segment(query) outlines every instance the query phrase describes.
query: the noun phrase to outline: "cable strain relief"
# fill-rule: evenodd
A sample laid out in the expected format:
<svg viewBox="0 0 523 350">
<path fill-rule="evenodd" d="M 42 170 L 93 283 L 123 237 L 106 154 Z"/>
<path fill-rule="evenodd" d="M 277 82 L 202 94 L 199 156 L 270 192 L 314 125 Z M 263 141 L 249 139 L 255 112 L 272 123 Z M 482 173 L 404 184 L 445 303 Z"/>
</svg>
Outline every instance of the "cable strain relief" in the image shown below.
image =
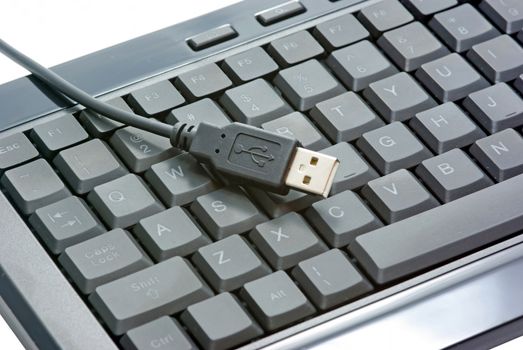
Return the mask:
<svg viewBox="0 0 523 350">
<path fill-rule="evenodd" d="M 196 125 L 179 122 L 174 125 L 173 130 L 171 134 L 170 141 L 172 146 L 181 150 L 188 151 L 190 147 L 197 129 Z"/>
</svg>

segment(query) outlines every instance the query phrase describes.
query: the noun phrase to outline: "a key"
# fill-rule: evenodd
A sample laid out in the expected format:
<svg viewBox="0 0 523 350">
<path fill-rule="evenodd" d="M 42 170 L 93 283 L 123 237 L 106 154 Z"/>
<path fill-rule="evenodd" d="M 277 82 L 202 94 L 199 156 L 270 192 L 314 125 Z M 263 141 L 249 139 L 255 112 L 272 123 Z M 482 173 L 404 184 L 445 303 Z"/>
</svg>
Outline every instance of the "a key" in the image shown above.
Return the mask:
<svg viewBox="0 0 523 350">
<path fill-rule="evenodd" d="M 345 254 L 336 248 L 301 262 L 292 270 L 292 274 L 298 281 L 307 295 L 317 307 L 323 310 L 333 307 L 358 297 L 369 292 L 373 289 L 371 284 L 356 269 Z"/>
<path fill-rule="evenodd" d="M 287 274 L 283 271 L 278 271 L 269 275 L 248 283 L 244 287 L 240 292 L 241 297 L 252 311 L 255 317 L 266 330 L 274 330 L 312 315 L 316 312 L 314 307 Z"/>
<path fill-rule="evenodd" d="M 108 136 L 116 129 L 124 126 L 122 123 L 112 120 L 101 115 L 93 111 L 85 109 L 81 112 L 79 118 L 82 123 L 89 133 L 94 137 L 103 138 Z M 132 113 L 134 113 L 130 107 L 127 104 L 120 96 L 116 98 L 111 100 L 106 101 L 106 102 L 119 109 Z"/>
<path fill-rule="evenodd" d="M 120 335 L 133 328 L 162 316 L 174 314 L 183 310 L 188 306 L 213 296 L 212 291 L 196 273 L 191 265 L 181 257 L 175 257 L 98 287 L 89 298 L 89 300 L 110 330 L 116 335 Z"/>
<path fill-rule="evenodd" d="M 68 274 L 83 293 L 88 294 L 92 293 L 97 287 L 103 284 L 147 267 L 151 265 L 150 261 L 126 231 L 120 229 L 116 229 L 106 233 L 65 249 L 64 253 L 59 257 L 59 261 Z"/>
<path fill-rule="evenodd" d="M 343 86 L 316 60 L 310 60 L 300 64 L 280 71 L 274 80 L 275 85 L 280 89 L 294 107 L 302 112 L 310 109 L 317 103 L 345 92 Z"/>
<path fill-rule="evenodd" d="M 204 234 L 202 229 L 184 208 L 178 207 L 174 207 L 154 215 L 141 220 L 137 224 L 134 228 L 134 232 L 136 236 L 153 258 L 157 261 L 162 261 L 175 256 L 186 256 L 191 254 L 201 247 L 211 243 L 210 239 Z"/>
<path fill-rule="evenodd" d="M 248 282 L 269 274 L 271 270 L 263 260 L 256 254 L 243 237 L 237 235 L 233 235 L 221 240 L 201 248 L 194 254 L 192 260 L 195 265 L 214 289 L 218 292 L 231 291 L 239 288 Z"/>
<path fill-rule="evenodd" d="M 322 197 L 318 195 L 313 195 L 291 189 L 286 195 L 282 195 L 264 191 L 251 186 L 248 190 L 249 193 L 255 200 L 271 218 L 276 218 L 293 211 L 300 211 L 308 207 L 313 203 L 321 199 Z"/>
<path fill-rule="evenodd" d="M 369 182 L 367 186 L 363 188 L 362 193 L 371 205 L 388 224 L 399 221 L 437 206 L 439 203 L 420 183 L 409 171 L 402 169 L 378 179 Z"/>
<path fill-rule="evenodd" d="M 502 181 L 518 175 L 523 172 L 523 138 L 513 129 L 505 129 L 505 130 L 479 140 L 474 143 L 470 149 L 471 153 L 491 176 L 498 181 Z"/>
<path fill-rule="evenodd" d="M 302 260 L 311 257 L 327 250 L 326 246 L 302 217 L 296 213 L 292 212 L 265 223 L 257 225 L 251 232 L 249 236 L 256 246 L 274 269 L 282 270 L 287 269 L 295 265 Z"/>
<path fill-rule="evenodd" d="M 305 148 L 317 151 L 323 148 L 330 146 L 330 142 L 320 132 L 301 112 L 295 112 L 279 118 L 265 123 L 261 125 L 263 129 L 267 130 L 296 139 L 300 142 L 301 146 Z"/>
<path fill-rule="evenodd" d="M 64 199 L 44 207 L 38 209 L 29 217 L 29 221 L 34 229 L 47 246 L 50 251 L 56 254 L 60 253 L 67 247 L 99 235 L 105 232 L 105 228 L 86 205 L 82 199 L 75 197 L 68 197 Z"/>
<path fill-rule="evenodd" d="M 149 86 L 133 91 L 129 96 L 128 101 L 141 115 L 150 116 L 162 114 L 184 103 L 185 99 L 167 79 Z"/>
<path fill-rule="evenodd" d="M 17 206 L 24 214 L 30 214 L 39 208 L 60 200 L 70 195 L 70 192 L 47 162 L 41 158 L 24 165 L 6 171 L 0 179 L 0 182 L 6 190 Z"/>
<path fill-rule="evenodd" d="M 383 55 L 373 44 L 366 40 L 332 52 L 328 57 L 326 62 L 342 82 L 353 91 L 359 91 L 364 89 L 372 82 L 385 78 L 398 72 L 398 71 Z"/>
<path fill-rule="evenodd" d="M 480 3 L 479 7 L 487 16 L 491 20 L 507 34 L 513 34 L 523 29 L 523 3 L 518 0 L 485 0 Z"/>
<path fill-rule="evenodd" d="M 523 100 L 509 86 L 504 83 L 500 83 L 495 85 L 471 94 L 464 100 L 463 104 L 472 116 L 485 128 L 491 133 L 495 133 L 504 129 L 523 125 Z"/>
<path fill-rule="evenodd" d="M 220 102 L 236 121 L 251 125 L 259 126 L 263 123 L 292 112 L 292 108 L 284 101 L 266 81 L 262 79 L 258 79 L 253 81 L 226 91 L 221 98 Z"/>
<path fill-rule="evenodd" d="M 134 225 L 141 219 L 157 213 L 165 208 L 161 204 L 145 185 L 142 179 L 133 174 L 129 174 L 112 181 L 95 187 L 88 195 L 88 200 L 108 226 L 112 228 L 120 227 L 124 228 Z"/>
<path fill-rule="evenodd" d="M 181 319 L 197 341 L 205 349 L 225 349 L 234 348 L 256 337 L 260 336 L 264 333 L 261 328 L 247 312 L 235 296 L 228 293 L 223 293 L 188 307 L 186 311 L 182 313 Z"/>
<path fill-rule="evenodd" d="M 225 72 L 237 83 L 245 82 L 270 75 L 277 71 L 279 67 L 269 55 L 260 47 L 255 47 L 241 53 L 227 57 L 224 61 L 222 67 Z"/>
<path fill-rule="evenodd" d="M 173 110 L 169 114 L 166 118 L 166 122 L 170 124 L 174 124 L 177 122 L 188 123 L 186 124 L 196 125 L 201 122 L 205 122 L 211 124 L 221 127 L 231 123 L 232 122 L 213 100 L 206 98 Z"/>
<path fill-rule="evenodd" d="M 25 135 L 21 133 L 17 133 L 4 137 L 0 138 L 0 173 L 7 169 L 25 162 L 37 157 L 39 153 Z"/>
<path fill-rule="evenodd" d="M 450 53 L 448 49 L 443 45 L 439 41 L 431 32 L 427 30 L 425 26 L 418 22 L 414 22 L 402 27 L 386 32 L 383 36 L 378 39 L 377 43 L 402 70 L 409 72 L 416 70 L 423 64 L 444 56 Z"/>
<path fill-rule="evenodd" d="M 221 91 L 226 89 L 232 85 L 231 81 L 219 67 L 215 63 L 211 63 L 182 74 L 178 76 L 175 81 L 175 86 L 187 96 L 193 100 L 219 93 Z"/>
<path fill-rule="evenodd" d="M 223 188 L 198 197 L 191 205 L 191 210 L 199 219 L 211 235 L 216 239 L 221 239 L 227 236 L 248 231 L 258 224 L 267 220 L 264 214 L 260 212 L 256 206 L 252 203 L 240 189 L 231 187 L 232 188 Z"/>
<path fill-rule="evenodd" d="M 315 203 L 306 211 L 305 215 L 308 220 L 331 247 L 339 247 L 346 246 L 352 242 L 355 237 L 363 233 L 369 232 L 384 225 L 370 210 L 356 194 L 350 191 L 344 191 L 333 196 Z"/>
<path fill-rule="evenodd" d="M 411 21 L 415 18 L 396 0 L 386 0 L 363 8 L 358 15 L 358 19 L 367 27 L 374 37 L 378 37 L 382 33 L 391 29 L 398 27 Z"/>
<path fill-rule="evenodd" d="M 489 86 L 488 82 L 467 62 L 458 54 L 454 53 L 449 55 L 422 65 L 416 72 L 416 76 L 430 92 L 431 92 L 442 102 L 455 101 L 463 98 L 475 91 L 485 88 Z"/>
<path fill-rule="evenodd" d="M 321 23 L 315 27 L 313 33 L 320 42 L 331 51 L 367 38 L 369 37 L 369 33 L 361 23 L 351 14 L 346 14 Z"/>
<path fill-rule="evenodd" d="M 484 132 L 456 105 L 451 101 L 428 110 L 417 114 L 409 123 L 412 128 L 429 147 L 435 153 L 440 154 L 455 148 L 460 148 L 471 144 L 478 139 L 486 136 Z"/>
<path fill-rule="evenodd" d="M 383 174 L 388 174 L 399 169 L 412 167 L 418 164 L 422 161 L 432 156 L 431 152 L 421 143 L 419 142 L 409 129 L 399 122 L 394 122 L 383 127 L 366 133 L 357 141 L 357 145 L 377 169 Z"/>
<path fill-rule="evenodd" d="M 82 127 L 75 117 L 69 114 L 66 115 L 34 127 L 31 132 L 31 137 L 37 146 L 45 156 L 50 157 L 56 152 L 60 150 L 78 143 L 88 138 L 88 134 Z"/>
<path fill-rule="evenodd" d="M 417 18 L 422 19 L 426 17 L 449 8 L 458 4 L 458 0 L 440 0 L 436 1 L 418 0 L 404 0 L 403 3 Z"/>
<path fill-rule="evenodd" d="M 54 158 L 53 163 L 62 174 L 69 185 L 77 194 L 84 194 L 89 192 L 96 186 L 111 181 L 128 173 L 126 168 L 104 141 L 98 139 L 94 139 L 89 141 L 62 151 Z"/>
<path fill-rule="evenodd" d="M 324 53 L 324 49 L 314 38 L 308 31 L 301 31 L 276 40 L 270 43 L 268 47 L 269 52 L 277 61 L 282 66 L 292 65 L 315 57 Z"/>
</svg>

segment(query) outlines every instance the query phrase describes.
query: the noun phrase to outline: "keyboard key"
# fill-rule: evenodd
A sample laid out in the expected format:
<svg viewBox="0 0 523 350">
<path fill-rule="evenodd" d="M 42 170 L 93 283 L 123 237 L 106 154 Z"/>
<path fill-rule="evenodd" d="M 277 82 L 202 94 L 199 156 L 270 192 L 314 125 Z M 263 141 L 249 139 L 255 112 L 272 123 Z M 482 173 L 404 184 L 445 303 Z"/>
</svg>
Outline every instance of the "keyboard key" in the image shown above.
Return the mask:
<svg viewBox="0 0 523 350">
<path fill-rule="evenodd" d="M 125 125 L 121 123 L 114 121 L 99 114 L 93 111 L 85 109 L 81 112 L 79 118 L 82 123 L 89 133 L 94 137 L 103 138 L 108 136 L 116 129 Z M 115 107 L 131 113 L 134 113 L 130 107 L 127 104 L 120 96 L 112 100 L 104 101 Z"/>
<path fill-rule="evenodd" d="M 416 0 L 404 0 L 403 3 L 411 12 L 415 14 L 417 18 L 422 19 L 427 16 L 429 16 L 458 4 L 458 0 L 440 0 L 436 1 Z"/>
<path fill-rule="evenodd" d="M 308 220 L 331 247 L 339 247 L 346 246 L 352 242 L 357 235 L 364 233 L 369 232 L 383 225 L 380 220 L 376 217 L 356 194 L 350 191 L 345 191 L 333 196 L 315 203 L 308 209 L 305 215 Z"/>
<path fill-rule="evenodd" d="M 145 116 L 152 116 L 166 112 L 185 102 L 184 98 L 168 80 L 165 80 L 134 91 L 130 94 L 128 99 L 130 104 L 134 107 L 137 112 Z"/>
<path fill-rule="evenodd" d="M 187 105 L 173 110 L 166 118 L 166 122 L 173 125 L 178 122 L 196 125 L 201 122 L 205 122 L 211 124 L 221 127 L 231 123 L 231 121 L 215 102 L 210 99 L 206 98 Z"/>
<path fill-rule="evenodd" d="M 197 341 L 205 349 L 226 349 L 233 348 L 263 334 L 262 329 L 245 310 L 236 297 L 228 293 L 223 293 L 188 307 L 186 311 L 182 313 L 181 319 Z"/>
<path fill-rule="evenodd" d="M 242 233 L 248 231 L 258 224 L 267 220 L 267 219 L 249 199 L 243 193 L 239 188 L 223 188 L 199 197 L 192 203 L 191 208 L 192 212 L 196 215 L 211 235 L 216 239 L 221 239 L 234 234 Z"/>
<path fill-rule="evenodd" d="M 81 291 L 86 294 L 91 294 L 98 286 L 147 267 L 151 265 L 151 261 L 149 260 L 127 232 L 121 229 L 115 229 L 104 234 L 65 249 L 65 251 L 59 258 L 60 263 Z"/>
<path fill-rule="evenodd" d="M 331 51 L 367 38 L 369 37 L 369 33 L 361 23 L 351 14 L 346 14 L 322 23 L 315 27 L 313 33 L 320 42 Z"/>
<path fill-rule="evenodd" d="M 301 111 L 309 110 L 317 103 L 345 92 L 345 90 L 331 74 L 316 60 L 311 60 L 280 71 L 274 80 L 275 85 L 280 89 L 294 107 Z"/>
<path fill-rule="evenodd" d="M 402 169 L 378 179 L 369 182 L 367 186 L 363 188 L 362 193 L 371 205 L 388 224 L 399 221 L 432 208 L 440 204 L 437 201 L 420 183 L 409 171 Z"/>
<path fill-rule="evenodd" d="M 192 260 L 195 265 L 202 273 L 206 279 L 217 292 L 231 291 L 239 288 L 248 282 L 266 275 L 272 272 L 267 265 L 249 246 L 243 237 L 237 235 L 233 235 L 221 240 L 201 248 L 194 254 Z"/>
<path fill-rule="evenodd" d="M 421 143 L 419 142 L 409 129 L 399 122 L 394 122 L 381 128 L 366 133 L 357 141 L 357 145 L 377 169 L 383 174 L 388 174 L 399 169 L 412 167 L 418 164 L 425 159 L 432 156 L 431 152 Z"/>
<path fill-rule="evenodd" d="M 480 3 L 479 7 L 488 17 L 492 21 L 506 33 L 511 34 L 515 33 L 523 29 L 523 3 L 518 0 L 485 0 Z"/>
<path fill-rule="evenodd" d="M 133 174 L 129 174 L 112 181 L 95 187 L 89 194 L 87 198 L 90 203 L 99 214 L 105 223 L 112 228 L 120 227 L 124 228 L 134 225 L 141 219 L 157 213 L 165 208 L 161 204 L 145 185 L 142 179 Z"/>
<path fill-rule="evenodd" d="M 386 0 L 363 8 L 358 15 L 358 19 L 367 27 L 374 37 L 378 37 L 381 33 L 410 22 L 414 19 L 412 15 L 396 0 Z"/>
<path fill-rule="evenodd" d="M 266 26 L 282 21 L 286 19 L 297 15 L 306 11 L 305 7 L 298 1 L 289 1 L 265 10 L 264 10 L 256 15 L 256 19 L 263 25 Z"/>
<path fill-rule="evenodd" d="M 327 59 L 327 63 L 341 81 L 352 90 L 357 92 L 364 89 L 372 82 L 385 78 L 398 72 L 398 71 L 381 53 L 373 44 L 366 40 L 360 42 L 344 48 L 334 51 Z"/>
<path fill-rule="evenodd" d="M 89 298 L 89 300 L 110 330 L 116 335 L 120 335 L 133 328 L 162 316 L 174 314 L 183 310 L 188 306 L 208 298 L 213 295 L 211 290 L 200 277 L 196 275 L 193 268 L 182 257 L 174 257 L 127 276 L 100 286 L 96 290 Z"/>
<path fill-rule="evenodd" d="M 4 170 L 20 164 L 37 157 L 39 153 L 25 135 L 21 133 L 17 133 L 4 137 L 0 138 L 0 173 Z"/>
<path fill-rule="evenodd" d="M 146 249 L 151 256 L 157 261 L 162 261 L 175 256 L 186 256 L 191 254 L 201 247 L 211 243 L 210 239 L 204 234 L 202 229 L 184 208 L 178 207 L 173 207 L 147 218 L 140 220 L 134 228 L 134 232 L 136 236 Z"/>
<path fill-rule="evenodd" d="M 430 92 L 431 92 L 442 102 L 455 101 L 463 98 L 475 91 L 485 88 L 489 86 L 488 82 L 458 54 L 454 53 L 431 62 L 422 65 L 420 69 L 416 71 L 416 76 Z"/>
<path fill-rule="evenodd" d="M 276 40 L 270 43 L 268 47 L 269 52 L 276 60 L 280 65 L 285 66 L 292 65 L 315 57 L 324 53 L 324 49 L 313 37 L 308 31 L 301 31 Z"/>
<path fill-rule="evenodd" d="M 278 271 L 269 275 L 246 284 L 240 293 L 241 298 L 245 300 L 249 308 L 265 330 L 274 330 L 280 328 L 314 314 L 315 309 L 305 296 L 286 273 L 283 271 Z"/>
<path fill-rule="evenodd" d="M 290 190 L 286 195 L 275 194 L 275 193 L 263 191 L 253 187 L 248 188 L 249 193 L 255 200 L 271 218 L 276 218 L 288 213 L 296 211 L 300 211 L 308 207 L 313 203 L 323 198 L 318 195 L 312 195 L 302 192 L 294 190 Z"/>
<path fill-rule="evenodd" d="M 232 85 L 231 81 L 215 63 L 211 63 L 182 74 L 176 78 L 175 83 L 176 87 L 192 100 L 198 99 L 204 97 L 218 93 L 221 91 L 226 89 Z"/>
<path fill-rule="evenodd" d="M 359 273 L 344 253 L 337 249 L 333 249 L 314 257 L 301 262 L 293 269 L 292 274 L 299 282 L 305 292 L 318 308 L 325 310 L 343 303 L 367 293 L 373 289 L 371 284 Z"/>
<path fill-rule="evenodd" d="M 282 270 L 290 268 L 305 259 L 321 253 L 327 250 L 326 245 L 322 242 L 303 218 L 297 213 L 292 212 L 270 221 L 256 226 L 251 232 L 249 236 L 256 246 L 274 269 Z"/>
<path fill-rule="evenodd" d="M 68 114 L 66 115 L 34 127 L 31 132 L 31 137 L 37 146 L 45 156 L 49 157 L 55 152 L 78 143 L 88 138 L 88 134 L 82 127 L 78 121 L 72 115 Z"/>
<path fill-rule="evenodd" d="M 7 171 L 1 177 L 0 182 L 20 210 L 25 214 L 30 214 L 37 209 L 65 198 L 70 195 L 70 192 L 47 162 L 42 159 L 38 159 L 29 163 Z"/>
<path fill-rule="evenodd" d="M 523 172 L 523 138 L 514 129 L 507 129 L 477 141 L 473 144 L 470 150 L 471 153 L 491 176 L 498 181 L 504 181 L 510 178 L 518 175 Z"/>
<path fill-rule="evenodd" d="M 245 82 L 270 75 L 278 70 L 278 66 L 270 56 L 260 47 L 255 47 L 241 53 L 227 57 L 224 61 L 222 67 L 225 72 L 237 83 Z"/>
<path fill-rule="evenodd" d="M 195 51 L 203 50 L 204 49 L 224 42 L 232 39 L 238 36 L 238 34 L 234 28 L 229 24 L 225 24 L 209 30 L 202 32 L 191 37 L 186 40 L 187 44 Z"/>
</svg>

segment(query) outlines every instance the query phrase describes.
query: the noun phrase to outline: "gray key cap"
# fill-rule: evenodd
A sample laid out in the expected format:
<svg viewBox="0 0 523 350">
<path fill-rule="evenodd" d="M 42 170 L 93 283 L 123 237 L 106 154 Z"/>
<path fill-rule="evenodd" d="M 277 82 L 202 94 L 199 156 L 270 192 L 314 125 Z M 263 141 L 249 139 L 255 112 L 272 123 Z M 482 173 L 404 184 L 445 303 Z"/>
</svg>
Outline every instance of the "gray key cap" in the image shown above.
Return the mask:
<svg viewBox="0 0 523 350">
<path fill-rule="evenodd" d="M 174 124 L 177 122 L 181 122 L 193 125 L 196 125 L 201 122 L 205 122 L 211 124 L 221 127 L 231 123 L 231 121 L 215 102 L 210 99 L 206 98 L 187 105 L 173 110 L 166 118 L 166 122 L 170 124 Z"/>
<path fill-rule="evenodd" d="M 315 203 L 308 209 L 305 215 L 308 220 L 317 230 L 330 246 L 335 247 L 341 247 L 350 244 L 356 236 L 373 230 L 384 225 L 381 222 L 370 210 L 356 194 L 350 191 L 345 191 L 331 197 Z"/>
<path fill-rule="evenodd" d="M 147 218 L 140 220 L 134 228 L 134 232 L 136 236 L 153 258 L 157 261 L 161 261 L 176 256 L 186 256 L 193 253 L 199 248 L 211 243 L 210 239 L 204 234 L 201 228 L 185 209 L 180 207 L 173 207 Z"/>
<path fill-rule="evenodd" d="M 120 342 L 125 350 L 153 350 L 165 348 L 180 350 L 197 350 L 198 348 L 175 319 L 167 316 L 163 316 L 155 320 L 133 329 L 127 332 Z"/>
<path fill-rule="evenodd" d="M 436 1 L 418 0 L 406 0 L 402 2 L 411 12 L 415 14 L 417 18 L 423 19 L 424 17 L 429 16 L 458 4 L 458 0 L 440 0 Z"/>
<path fill-rule="evenodd" d="M 231 81 L 215 63 L 211 63 L 182 74 L 174 81 L 177 88 L 192 99 L 198 99 L 210 95 L 215 94 L 227 88 L 232 85 Z"/>
<path fill-rule="evenodd" d="M 265 80 L 261 79 L 256 80 L 226 91 L 219 101 L 236 121 L 251 125 L 259 126 L 263 123 L 292 112 L 291 108 L 275 91 Z"/>
<path fill-rule="evenodd" d="M 372 286 L 356 269 L 345 254 L 337 249 L 333 249 L 315 257 L 306 260 L 300 263 L 293 269 L 292 274 L 299 282 L 305 292 L 318 308 L 324 310 L 338 305 L 358 297 L 372 290 Z"/>
<path fill-rule="evenodd" d="M 54 158 L 53 163 L 62 174 L 69 185 L 77 194 L 84 194 L 89 192 L 96 186 L 111 181 L 128 173 L 127 169 L 108 146 L 102 141 L 98 139 L 94 139 L 89 141 L 62 151 Z"/>
<path fill-rule="evenodd" d="M 324 53 L 324 49 L 313 37 L 308 31 L 301 31 L 276 40 L 270 43 L 268 47 L 269 52 L 277 61 L 282 66 L 292 65 L 315 57 Z"/>
<path fill-rule="evenodd" d="M 326 147 L 330 146 L 330 142 L 319 131 L 301 112 L 295 112 L 279 118 L 265 123 L 261 125 L 263 129 L 271 131 L 275 133 L 297 139 L 300 143 L 302 147 L 316 151 Z"/>
<path fill-rule="evenodd" d="M 88 138 L 88 134 L 77 121 L 72 115 L 68 114 L 58 118 L 42 124 L 35 126 L 31 132 L 31 137 L 43 154 L 48 157 L 60 150 L 78 143 Z"/>
<path fill-rule="evenodd" d="M 62 200 L 38 209 L 29 217 L 29 221 L 39 236 L 44 242 L 50 251 L 56 254 L 60 253 L 67 247 L 96 236 L 106 231 L 105 228 L 86 205 L 82 199 L 75 197 L 68 197 Z"/>
<path fill-rule="evenodd" d="M 488 82 L 467 62 L 458 54 L 454 53 L 423 65 L 416 71 L 416 76 L 430 92 L 431 92 L 442 102 L 455 101 L 463 98 L 475 91 L 485 88 L 489 86 Z"/>
<path fill-rule="evenodd" d="M 229 188 L 224 188 L 204 195 L 197 198 L 191 206 L 191 210 L 197 216 L 204 226 L 215 239 L 220 239 L 231 235 L 245 232 L 267 219 L 249 199 L 245 195 L 240 189 L 233 187 Z"/>
<path fill-rule="evenodd" d="M 278 271 L 274 273 L 246 284 L 240 293 L 242 299 L 244 299 L 248 306 L 262 326 L 267 330 L 274 330 L 292 323 L 314 314 L 315 309 L 305 296 L 286 273 L 283 271 Z"/>
<path fill-rule="evenodd" d="M 25 135 L 21 133 L 17 133 L 12 135 L 0 138 L 0 172 L 7 169 L 37 157 L 39 153 Z"/>
<path fill-rule="evenodd" d="M 493 38 L 499 34 L 498 30 L 493 27 L 472 5 L 467 3 L 449 10 L 437 14 L 430 20 L 429 25 L 447 45 L 457 52 L 464 52 L 470 49 L 474 45 Z"/>
<path fill-rule="evenodd" d="M 367 186 L 363 188 L 362 193 L 372 206 L 385 221 L 389 224 L 404 219 L 432 208 L 438 205 L 437 201 L 420 183 L 409 171 L 402 169 L 378 179 L 369 182 Z"/>
<path fill-rule="evenodd" d="M 383 284 L 414 273 L 485 246 L 520 231 L 523 224 L 523 174 L 487 188 L 415 216 L 357 237 L 350 249 L 351 253 L 375 282 Z"/>
<path fill-rule="evenodd" d="M 357 141 L 357 145 L 382 174 L 388 174 L 402 168 L 409 168 L 415 166 L 425 159 L 432 156 L 431 152 L 419 141 L 416 138 L 409 129 L 399 122 L 394 122 L 383 127 L 366 133 Z"/>
<path fill-rule="evenodd" d="M 233 348 L 263 334 L 262 329 L 245 310 L 236 297 L 228 293 L 223 293 L 209 299 L 190 306 L 187 309 L 181 316 L 182 321 L 190 331 L 194 337 L 204 349 L 222 350 Z"/>
<path fill-rule="evenodd" d="M 255 200 L 271 218 L 276 218 L 293 211 L 300 211 L 308 207 L 313 203 L 323 198 L 318 195 L 312 195 L 302 192 L 294 190 L 290 190 L 287 195 L 282 195 L 264 191 L 253 187 L 248 188 L 249 193 Z"/>
<path fill-rule="evenodd" d="M 306 8 L 298 1 L 288 1 L 262 11 L 257 14 L 256 18 L 262 25 L 267 26 L 282 21 L 286 19 L 297 15 L 306 11 Z"/>
<path fill-rule="evenodd" d="M 386 32 L 383 36 L 378 39 L 377 43 L 402 70 L 409 72 L 416 70 L 423 64 L 444 56 L 450 53 L 448 49 L 440 43 L 438 39 L 419 22 L 414 22 L 399 28 Z"/>
<path fill-rule="evenodd" d="M 345 92 L 345 90 L 339 82 L 316 60 L 311 60 L 280 71 L 274 80 L 275 85 L 280 89 L 294 107 L 301 111 L 309 110 L 317 103 Z"/>
<path fill-rule="evenodd" d="M 196 273 L 186 260 L 180 257 L 174 257 L 127 276 L 100 286 L 96 290 L 89 298 L 89 300 L 110 330 L 117 335 L 123 334 L 128 330 L 142 324 L 155 319 L 161 316 L 174 314 L 183 310 L 189 305 L 196 303 L 213 295 L 212 291 Z"/>
<path fill-rule="evenodd" d="M 248 282 L 266 275 L 272 272 L 267 265 L 250 247 L 244 238 L 238 235 L 234 235 L 201 248 L 194 254 L 192 260 L 195 265 L 214 289 L 218 292 L 231 291 L 239 288 Z"/>
<path fill-rule="evenodd" d="M 249 236 L 256 246 L 274 269 L 284 270 L 294 266 L 302 260 L 311 257 L 327 250 L 326 245 L 322 242 L 303 218 L 297 213 L 292 212 L 270 221 L 256 226 L 251 232 Z"/>
<path fill-rule="evenodd" d="M 133 174 L 129 174 L 112 181 L 96 187 L 88 195 L 88 200 L 98 213 L 106 224 L 112 228 L 121 227 L 125 228 L 133 225 L 143 218 L 154 214 L 164 209 L 163 205 L 161 204 L 145 185 L 142 179 Z"/>
<path fill-rule="evenodd" d="M 80 114 L 79 118 L 82 123 L 87 130 L 93 137 L 97 137 L 101 138 L 109 136 L 114 130 L 123 126 L 124 126 L 121 122 L 114 121 L 99 114 L 90 110 L 83 110 Z M 121 97 L 116 98 L 111 100 L 105 101 L 115 107 L 121 109 L 125 111 L 133 113 L 132 109 L 131 109 Z"/>
<path fill-rule="evenodd" d="M 381 34 L 381 33 L 410 22 L 414 19 L 412 15 L 396 0 L 386 0 L 366 7 L 361 10 L 358 16 L 358 18 L 369 30 L 375 38 Z"/>
<path fill-rule="evenodd" d="M 361 23 L 351 14 L 346 14 L 325 22 L 323 22 L 315 27 L 313 33 L 324 46 L 328 48 L 329 51 L 351 44 L 369 37 L 369 33 Z"/>
<path fill-rule="evenodd" d="M 523 125 L 523 100 L 509 86 L 504 83 L 500 83 L 490 87 L 471 94 L 464 100 L 463 104 L 472 116 L 485 128 L 492 133 L 500 131 L 507 128 L 516 127 Z"/>
<path fill-rule="evenodd" d="M 473 144 L 470 150 L 471 153 L 487 171 L 492 177 L 498 181 L 502 181 L 518 175 L 523 172 L 523 138 L 514 129 L 507 129 L 477 141 Z"/>
<path fill-rule="evenodd" d="M 479 8 L 499 27 L 505 32 L 509 34 L 515 33 L 523 29 L 523 3 L 519 0 L 486 0 L 479 3 Z"/>
<path fill-rule="evenodd" d="M 187 44 L 195 51 L 203 50 L 204 49 L 224 42 L 232 39 L 238 36 L 238 34 L 233 27 L 229 24 L 225 24 L 195 35 L 186 40 Z"/>
<path fill-rule="evenodd" d="M 65 249 L 64 253 L 59 257 L 59 261 L 68 274 L 83 293 L 88 294 L 92 293 L 97 287 L 103 284 L 147 267 L 151 265 L 151 261 L 146 256 L 126 231 L 120 229 L 116 229 L 106 233 Z"/>
<path fill-rule="evenodd" d="M 486 136 L 484 132 L 474 123 L 470 119 L 461 109 L 452 102 L 451 101 L 426 111 L 419 113 L 410 121 L 410 125 L 413 129 L 429 147 L 435 153 L 440 154 L 455 148 L 460 148 L 471 144 L 478 139 Z"/>
<path fill-rule="evenodd" d="M 333 51 L 331 55 L 327 58 L 327 63 L 341 81 L 353 91 L 360 91 L 367 87 L 371 82 L 379 80 L 399 72 L 383 55 L 373 44 L 366 40 L 360 42 L 339 50 Z"/>
<path fill-rule="evenodd" d="M 271 57 L 267 54 L 263 48 L 259 47 L 255 47 L 241 53 L 227 57 L 224 61 L 222 67 L 223 69 L 235 82 L 240 83 L 263 77 L 271 74 L 278 70 L 278 66 Z"/>
<path fill-rule="evenodd" d="M 129 96 L 129 102 L 141 115 L 150 116 L 164 113 L 185 102 L 184 98 L 168 80 L 165 80 L 134 91 Z"/>
<path fill-rule="evenodd" d="M 70 193 L 63 183 L 46 161 L 42 159 L 38 159 L 29 163 L 7 171 L 1 177 L 0 182 L 6 190 L 17 206 L 24 214 L 30 214 L 37 209 L 67 197 Z"/>
</svg>

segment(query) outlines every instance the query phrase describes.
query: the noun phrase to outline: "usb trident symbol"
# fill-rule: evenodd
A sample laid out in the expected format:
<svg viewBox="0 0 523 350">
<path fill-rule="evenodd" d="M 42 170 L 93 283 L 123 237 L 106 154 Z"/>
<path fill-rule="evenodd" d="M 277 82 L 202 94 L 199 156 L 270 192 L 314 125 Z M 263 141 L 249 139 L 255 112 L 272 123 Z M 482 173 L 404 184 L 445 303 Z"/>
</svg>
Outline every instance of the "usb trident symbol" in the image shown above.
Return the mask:
<svg viewBox="0 0 523 350">
<path fill-rule="evenodd" d="M 269 161 L 275 160 L 273 154 L 265 154 L 269 149 L 265 146 L 254 146 L 247 149 L 241 144 L 238 144 L 235 148 L 234 152 L 238 154 L 245 153 L 250 154 L 252 161 L 260 167 L 262 167 Z"/>
</svg>

